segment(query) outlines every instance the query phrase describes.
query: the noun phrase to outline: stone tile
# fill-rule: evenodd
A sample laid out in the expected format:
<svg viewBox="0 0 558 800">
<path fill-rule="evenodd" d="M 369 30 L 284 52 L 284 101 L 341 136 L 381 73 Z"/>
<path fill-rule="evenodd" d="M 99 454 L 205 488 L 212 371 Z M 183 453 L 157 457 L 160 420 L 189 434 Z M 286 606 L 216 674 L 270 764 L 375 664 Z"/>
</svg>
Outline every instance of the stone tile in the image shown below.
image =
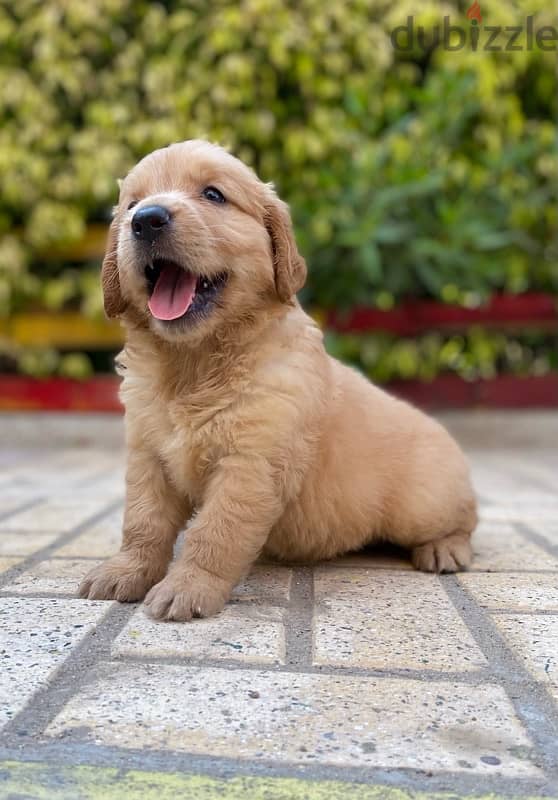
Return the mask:
<svg viewBox="0 0 558 800">
<path fill-rule="evenodd" d="M 481 506 L 482 518 L 488 521 L 504 521 L 512 522 L 516 521 L 530 524 L 534 522 L 546 523 L 555 521 L 558 516 L 558 504 L 549 505 L 532 503 L 524 503 L 511 499 L 498 504 Z"/>
<path fill-rule="evenodd" d="M 546 463 L 538 451 L 504 451 L 495 449 L 468 456 L 472 466 L 473 483 L 481 498 L 489 507 L 489 512 L 494 518 L 511 519 L 519 519 L 532 516 L 542 519 L 556 517 L 558 510 L 556 467 Z"/>
<path fill-rule="evenodd" d="M 0 453 L 0 481 L 2 478 L 1 472 L 5 470 L 9 471 L 15 466 L 32 460 L 34 454 L 19 447 L 13 447 L 5 446 L 4 441 L 3 442 L 3 447 Z M 3 440 L 6 438 L 3 435 Z"/>
<path fill-rule="evenodd" d="M 289 602 L 292 579 L 292 569 L 279 565 L 257 564 L 252 567 L 250 574 L 234 589 L 233 600 L 252 601 L 263 601 L 270 604 L 279 603 L 285 603 Z"/>
<path fill-rule="evenodd" d="M 10 470 L 10 474 L 20 485 L 38 488 L 47 488 L 56 492 L 63 492 L 70 487 L 85 481 L 98 473 L 106 465 L 111 462 L 111 468 L 115 467 L 114 460 L 107 453 L 99 454 L 92 450 L 73 449 L 69 450 L 53 450 L 43 449 L 39 451 L 34 451 L 30 459 L 15 465 Z"/>
<path fill-rule="evenodd" d="M 517 460 L 512 468 L 519 476 L 525 480 L 529 487 L 533 486 L 534 490 L 542 495 L 549 501 L 553 498 L 556 503 L 555 493 L 558 488 L 557 470 L 558 464 L 554 458 L 552 463 L 545 463 L 537 452 L 531 454 L 527 451 L 519 451 L 517 454 Z M 501 455 L 496 454 L 496 457 L 501 463 L 502 459 Z"/>
<path fill-rule="evenodd" d="M 61 535 L 55 532 L 45 533 L 16 532 L 4 531 L 0 525 L 0 556 L 27 556 L 31 555 L 54 542 Z"/>
<path fill-rule="evenodd" d="M 554 557 L 541 548 L 530 542 L 508 522 L 482 520 L 479 525 L 473 537 L 474 560 L 472 566 L 472 570 L 489 571 L 510 571 L 514 572 L 527 570 L 558 570 L 558 559 Z"/>
<path fill-rule="evenodd" d="M 535 532 L 545 539 L 551 546 L 558 547 L 558 513 L 553 520 L 541 521 L 528 520 L 528 524 L 533 530 Z"/>
<path fill-rule="evenodd" d="M 74 539 L 56 551 L 56 556 L 73 557 L 90 557 L 107 558 L 115 554 L 120 548 L 122 537 L 123 508 L 119 508 L 103 518 Z"/>
<path fill-rule="evenodd" d="M 494 615 L 493 620 L 512 649 L 515 655 L 535 678 L 545 683 L 549 683 L 558 689 L 558 616 L 543 615 L 539 616 L 531 615 Z"/>
<path fill-rule="evenodd" d="M 99 744 L 133 748 L 167 748 L 179 752 L 227 757 L 253 764 L 271 759 L 280 763 L 342 766 L 463 771 L 473 769 L 484 776 L 530 777 L 538 775 L 538 769 L 529 761 L 530 743 L 501 687 L 491 686 L 472 687 L 455 683 L 372 678 L 340 675 L 300 674 L 162 665 L 119 664 L 99 664 L 86 687 L 74 697 L 48 727 L 46 736 L 85 739 Z"/>
<path fill-rule="evenodd" d="M 201 620 L 195 620 L 188 624 L 156 622 L 147 617 L 142 608 L 138 610 L 115 641 L 112 652 L 116 656 L 131 655 L 146 657 L 184 657 L 239 660 L 245 662 L 284 663 L 285 653 L 285 634 L 283 620 L 284 610 L 277 607 L 244 603 L 238 603 L 226 607 L 217 617 Z"/>
<path fill-rule="evenodd" d="M 21 562 L 22 558 L 12 557 L 0 557 L 0 574 L 6 571 Z"/>
<path fill-rule="evenodd" d="M 111 450 L 115 456 L 123 449 L 124 425 L 121 416 L 101 413 L 46 412 L 18 413 L 10 412 L 6 414 L 0 413 L 0 422 L 4 427 L 3 434 L 7 445 L 23 449 L 36 448 L 39 435 L 42 448 L 63 449 L 93 449 L 106 448 Z"/>
<path fill-rule="evenodd" d="M 119 655 L 157 656 L 226 659 L 265 663 L 285 663 L 285 645 L 284 610 L 273 604 L 288 603 L 293 570 L 285 567 L 256 564 L 246 578 L 235 588 L 231 602 L 217 617 L 203 620 L 194 620 L 190 624 L 153 622 L 140 608 L 134 615 L 114 643 L 113 653 Z"/>
<path fill-rule="evenodd" d="M 10 517 L 2 527 L 10 531 L 33 532 L 41 533 L 46 532 L 66 533 L 83 523 L 90 517 L 103 511 L 110 503 L 110 499 L 103 497 L 94 498 L 82 496 L 78 499 L 74 493 L 72 499 L 61 499 L 43 503 Z"/>
<path fill-rule="evenodd" d="M 114 464 L 111 456 L 107 461 L 92 462 L 85 474 L 78 474 L 74 480 L 68 475 L 64 476 L 67 481 L 60 482 L 58 486 L 53 487 L 52 494 L 48 496 L 57 499 L 72 500 L 77 495 L 82 498 L 103 502 L 107 505 L 120 497 L 124 498 L 125 488 L 125 475 L 124 470 Z M 88 452 L 85 457 L 89 459 Z"/>
<path fill-rule="evenodd" d="M 517 488 L 514 492 L 504 493 L 499 497 L 490 499 L 480 488 L 479 492 L 485 502 L 482 508 L 483 515 L 486 519 L 503 520 L 518 520 L 526 522 L 533 520 L 544 522 L 556 520 L 558 516 L 558 498 L 555 491 L 551 489 L 547 491 L 541 490 L 529 490 Z"/>
<path fill-rule="evenodd" d="M 429 669 L 450 671 L 471 670 L 485 666 L 486 662 L 442 586 L 439 577 L 416 572 L 408 574 L 397 571 L 319 567 L 315 572 L 314 664 L 389 669 Z"/>
<path fill-rule="evenodd" d="M 120 499 L 124 500 L 125 492 L 125 481 L 124 472 L 119 470 L 115 471 L 109 471 L 103 470 L 101 474 L 96 475 L 85 483 L 78 486 L 80 494 L 87 495 L 98 498 L 108 504 Z M 58 495 L 59 497 L 64 495 Z"/>
<path fill-rule="evenodd" d="M 558 466 L 558 462 L 552 448 L 546 450 L 536 447 L 504 447 L 496 445 L 482 450 L 469 450 L 468 457 L 474 469 L 483 469 L 489 477 L 496 479 L 503 476 L 504 480 L 518 480 L 523 488 L 543 488 L 548 483 L 556 482 L 556 477 L 553 468 Z"/>
<path fill-rule="evenodd" d="M 0 672 L 0 726 L 12 718 L 26 703 L 37 689 L 44 685 L 54 670 L 59 666 L 86 634 L 90 632 L 106 613 L 112 604 L 79 600 L 41 599 L 2 597 L 0 601 L 0 657 L 2 666 Z"/>
<path fill-rule="evenodd" d="M 2 590 L 5 593 L 22 595 L 31 594 L 52 593 L 65 594 L 76 597 L 78 585 L 87 572 L 100 562 L 94 560 L 64 559 L 49 559 L 34 565 L 21 574 L 10 583 L 5 585 Z"/>
<path fill-rule="evenodd" d="M 558 577 L 553 575 L 527 573 L 511 574 L 470 574 L 459 574 L 458 579 L 474 598 L 481 607 L 489 609 L 505 609 L 521 611 L 558 611 Z"/>
<path fill-rule="evenodd" d="M 517 499 L 522 496 L 526 489 L 525 480 L 509 471 L 506 457 L 500 455 L 497 464 L 490 464 L 490 453 L 484 452 L 479 456 L 469 456 L 469 461 L 471 465 L 471 475 L 474 488 L 482 497 L 496 504 L 508 501 L 511 498 Z M 533 486 L 529 486 L 529 491 L 536 491 Z"/>
<path fill-rule="evenodd" d="M 6 525 L 7 521 L 6 519 L 24 505 L 33 501 L 39 495 L 32 492 L 27 488 L 17 487 L 10 483 L 6 486 L 0 487 L 0 517 L 4 526 Z"/>
</svg>

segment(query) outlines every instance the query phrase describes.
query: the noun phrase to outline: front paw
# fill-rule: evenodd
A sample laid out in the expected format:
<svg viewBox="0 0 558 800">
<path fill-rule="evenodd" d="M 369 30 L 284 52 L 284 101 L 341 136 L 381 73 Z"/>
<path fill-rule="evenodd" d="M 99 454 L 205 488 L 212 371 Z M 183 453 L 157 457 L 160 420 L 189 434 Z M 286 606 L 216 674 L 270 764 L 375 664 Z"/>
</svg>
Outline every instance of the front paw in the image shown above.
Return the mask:
<svg viewBox="0 0 558 800">
<path fill-rule="evenodd" d="M 145 605 L 150 616 L 155 619 L 181 621 L 188 621 L 195 617 L 205 617 L 212 616 L 221 611 L 230 594 L 231 588 L 227 582 L 199 568 L 190 568 L 186 570 L 172 570 L 162 581 L 152 588 L 145 599 Z"/>
<path fill-rule="evenodd" d="M 91 570 L 80 584 L 78 592 L 80 597 L 92 600 L 116 600 L 122 602 L 135 602 L 143 599 L 150 588 L 159 581 L 165 572 L 166 564 L 146 563 L 130 553 L 120 553 Z"/>
</svg>

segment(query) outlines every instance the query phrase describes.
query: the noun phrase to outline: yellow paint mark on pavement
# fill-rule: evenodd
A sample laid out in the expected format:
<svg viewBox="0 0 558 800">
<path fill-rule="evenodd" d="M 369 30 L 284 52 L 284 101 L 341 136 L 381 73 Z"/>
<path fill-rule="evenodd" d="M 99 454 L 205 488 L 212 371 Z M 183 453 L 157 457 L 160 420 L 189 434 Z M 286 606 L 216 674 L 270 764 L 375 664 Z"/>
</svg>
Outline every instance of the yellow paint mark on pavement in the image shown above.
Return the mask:
<svg viewBox="0 0 558 800">
<path fill-rule="evenodd" d="M 460 800 L 461 794 L 414 791 L 393 787 L 333 781 L 317 781 L 294 778 L 236 776 L 228 779 L 185 773 L 170 773 L 87 766 L 57 766 L 43 763 L 6 761 L 0 763 L 0 799 L 23 797 L 27 800 L 270 800 L 364 800 Z M 467 800 L 505 800 L 502 796 L 495 794 L 466 795 Z M 529 796 L 522 800 L 544 800 Z"/>
</svg>

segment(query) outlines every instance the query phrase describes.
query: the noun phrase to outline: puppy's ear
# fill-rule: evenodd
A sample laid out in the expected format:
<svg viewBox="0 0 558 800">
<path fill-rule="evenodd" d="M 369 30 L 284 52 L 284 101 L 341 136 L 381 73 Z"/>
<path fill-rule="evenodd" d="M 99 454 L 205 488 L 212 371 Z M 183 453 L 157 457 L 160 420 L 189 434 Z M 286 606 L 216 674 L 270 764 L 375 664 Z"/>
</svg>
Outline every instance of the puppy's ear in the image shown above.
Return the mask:
<svg viewBox="0 0 558 800">
<path fill-rule="evenodd" d="M 287 205 L 275 196 L 267 205 L 265 211 L 265 225 L 271 239 L 272 251 L 276 290 L 280 299 L 285 302 L 289 300 L 301 289 L 305 282 L 307 271 L 305 261 L 298 251 L 293 232 L 291 220 Z"/>
<path fill-rule="evenodd" d="M 127 305 L 122 296 L 118 272 L 117 255 L 118 238 L 117 227 L 117 221 L 115 217 L 110 226 L 108 236 L 105 255 L 102 266 L 101 275 L 101 282 L 102 286 L 105 312 L 108 318 L 112 318 L 120 316 L 124 311 Z"/>
</svg>

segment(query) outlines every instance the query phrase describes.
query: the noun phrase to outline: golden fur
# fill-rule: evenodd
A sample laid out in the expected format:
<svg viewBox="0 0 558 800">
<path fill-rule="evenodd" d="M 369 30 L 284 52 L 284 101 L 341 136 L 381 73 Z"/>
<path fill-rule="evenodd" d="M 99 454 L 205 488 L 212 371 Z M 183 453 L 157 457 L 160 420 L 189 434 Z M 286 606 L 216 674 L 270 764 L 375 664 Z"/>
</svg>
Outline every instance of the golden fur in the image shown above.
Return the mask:
<svg viewBox="0 0 558 800">
<path fill-rule="evenodd" d="M 306 268 L 294 241 L 287 206 L 242 163 L 215 145 L 191 140 L 159 150 L 144 158 L 123 181 L 101 274 L 107 315 L 121 317 L 127 332 L 121 395 L 124 405 L 128 454 L 126 508 L 121 552 L 88 574 L 79 589 L 82 597 L 145 602 L 154 618 L 181 620 L 217 613 L 260 553 L 288 561 L 328 559 L 382 539 L 409 548 L 416 568 L 450 573 L 470 564 L 470 536 L 476 524 L 475 503 L 464 455 L 443 427 L 416 409 L 392 397 L 325 353 L 321 332 L 294 297 L 305 281 Z M 191 273 L 213 276 L 225 269 L 229 279 L 210 315 L 191 326 L 168 325 L 149 314 L 144 267 L 129 226 L 137 207 L 160 203 L 172 211 L 173 226 L 155 248 L 159 256 L 185 260 Z M 223 206 L 210 203 L 200 194 L 208 184 L 219 188 L 228 200 Z M 177 533 L 187 523 L 185 546 L 168 570 Z"/>
</svg>

